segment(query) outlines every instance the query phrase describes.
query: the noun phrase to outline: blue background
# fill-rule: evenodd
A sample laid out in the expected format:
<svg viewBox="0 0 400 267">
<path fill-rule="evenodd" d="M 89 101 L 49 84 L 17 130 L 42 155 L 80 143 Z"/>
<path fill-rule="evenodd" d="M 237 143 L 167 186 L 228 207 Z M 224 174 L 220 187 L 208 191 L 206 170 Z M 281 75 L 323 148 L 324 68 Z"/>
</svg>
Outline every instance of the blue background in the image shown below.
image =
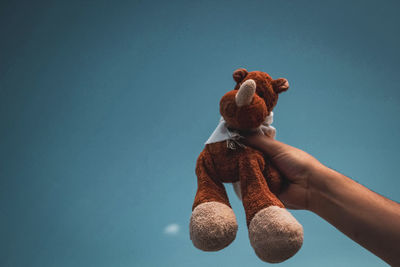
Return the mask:
<svg viewBox="0 0 400 267">
<path fill-rule="evenodd" d="M 219 119 L 218 104 L 222 95 L 233 88 L 232 72 L 239 67 L 269 72 L 274 78 L 287 77 L 292 87 L 282 95 L 275 111 L 275 124 L 279 140 L 308 151 L 322 162 L 395 201 L 400 201 L 398 168 L 400 94 L 399 79 L 400 40 L 398 12 L 400 5 L 393 1 L 159 1 L 0 1 L 0 267 L 92 266 L 266 266 L 255 255 L 249 244 L 243 209 L 230 187 L 228 191 L 239 225 L 238 238 L 227 248 L 217 253 L 205 253 L 194 248 L 188 236 L 188 224 L 196 188 L 195 161 Z M 293 211 L 295 217 L 303 224 L 305 233 L 304 245 L 298 254 L 279 266 L 384 266 L 383 262 L 352 241 L 319 217 L 307 211 Z M 174 234 L 166 234 L 163 228 L 172 223 L 178 224 L 181 230 Z"/>
</svg>

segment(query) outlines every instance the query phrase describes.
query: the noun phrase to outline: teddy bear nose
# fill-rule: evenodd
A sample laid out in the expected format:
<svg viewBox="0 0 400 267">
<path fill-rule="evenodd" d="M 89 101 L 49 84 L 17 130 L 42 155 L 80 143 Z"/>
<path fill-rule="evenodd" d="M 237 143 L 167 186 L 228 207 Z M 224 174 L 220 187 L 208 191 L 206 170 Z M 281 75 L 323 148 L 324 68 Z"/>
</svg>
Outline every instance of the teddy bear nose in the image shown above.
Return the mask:
<svg viewBox="0 0 400 267">
<path fill-rule="evenodd" d="M 254 94 L 256 90 L 256 84 L 254 80 L 250 79 L 248 80 L 246 80 L 240 87 L 235 97 L 235 101 L 238 107 L 240 107 L 248 105 L 252 102 Z"/>
</svg>

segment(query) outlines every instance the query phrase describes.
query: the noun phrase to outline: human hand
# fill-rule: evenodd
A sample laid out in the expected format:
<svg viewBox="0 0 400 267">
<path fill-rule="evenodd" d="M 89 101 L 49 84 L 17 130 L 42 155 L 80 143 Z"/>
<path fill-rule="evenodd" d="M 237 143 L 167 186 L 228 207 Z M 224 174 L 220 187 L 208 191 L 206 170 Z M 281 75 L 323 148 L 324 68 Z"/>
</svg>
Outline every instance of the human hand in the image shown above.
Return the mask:
<svg viewBox="0 0 400 267">
<path fill-rule="evenodd" d="M 309 154 L 301 150 L 278 141 L 268 136 L 261 134 L 253 134 L 243 138 L 243 143 L 261 151 L 267 156 L 282 175 L 289 180 L 289 185 L 278 196 L 280 200 L 284 203 L 286 207 L 294 209 L 309 209 L 312 198 L 313 173 L 322 165 L 320 162 Z"/>
<path fill-rule="evenodd" d="M 281 174 L 289 180 L 289 186 L 278 196 L 287 208 L 304 209 L 310 210 L 334 226 L 346 235 L 385 261 L 392 266 L 400 266 L 399 254 L 400 228 L 400 205 L 396 202 L 386 198 L 372 191 L 340 173 L 325 166 L 316 159 L 304 151 L 275 140 L 263 134 L 256 134 L 248 133 L 241 141 L 245 144 L 263 152 L 275 166 Z"/>
</svg>

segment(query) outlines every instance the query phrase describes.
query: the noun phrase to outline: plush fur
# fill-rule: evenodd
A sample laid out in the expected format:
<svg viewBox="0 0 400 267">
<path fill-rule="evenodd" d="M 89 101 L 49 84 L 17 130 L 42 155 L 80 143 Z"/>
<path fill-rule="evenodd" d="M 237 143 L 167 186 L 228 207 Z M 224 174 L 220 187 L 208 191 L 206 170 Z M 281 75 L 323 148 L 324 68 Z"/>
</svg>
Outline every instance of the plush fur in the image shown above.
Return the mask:
<svg viewBox="0 0 400 267">
<path fill-rule="evenodd" d="M 207 144 L 199 155 L 196 165 L 196 173 L 198 180 L 198 187 L 192 209 L 193 209 L 190 225 L 190 234 L 194 245 L 198 248 L 205 251 L 214 251 L 224 248 L 232 242 L 236 235 L 237 225 L 223 183 L 234 183 L 241 196 L 246 215 L 246 220 L 249 231 L 250 242 L 260 259 L 270 262 L 280 262 L 294 255 L 301 246 L 303 238 L 302 227 L 290 214 L 276 196 L 282 189 L 284 182 L 278 171 L 260 151 L 243 145 L 231 146 L 228 140 Z M 286 79 L 282 78 L 274 80 L 266 73 L 258 71 L 249 72 L 244 69 L 238 69 L 232 74 L 236 84 L 235 89 L 225 94 L 220 101 L 220 111 L 229 129 L 238 133 L 258 129 L 272 111 L 278 100 L 278 94 L 287 90 L 289 85 Z"/>
<path fill-rule="evenodd" d="M 235 239 L 238 228 L 235 215 L 231 208 L 224 204 L 217 202 L 207 202 L 197 206 L 193 211 L 190 223 L 190 236 L 193 243 L 199 249 L 207 251 L 216 251 L 222 249 L 230 244 Z"/>
<path fill-rule="evenodd" d="M 303 241 L 303 228 L 291 214 L 286 209 L 275 206 L 270 206 L 259 211 L 252 220 L 249 226 L 249 236 L 250 242 L 256 253 L 261 259 L 267 262 L 276 263 L 281 262 L 289 258 L 299 250 Z"/>
</svg>

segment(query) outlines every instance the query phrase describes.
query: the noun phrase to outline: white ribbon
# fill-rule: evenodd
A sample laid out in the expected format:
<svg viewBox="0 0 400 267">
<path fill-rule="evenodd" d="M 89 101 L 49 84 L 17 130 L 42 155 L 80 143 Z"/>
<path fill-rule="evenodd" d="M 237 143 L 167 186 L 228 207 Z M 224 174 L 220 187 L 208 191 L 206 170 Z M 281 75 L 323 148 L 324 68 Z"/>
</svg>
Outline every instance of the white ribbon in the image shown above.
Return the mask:
<svg viewBox="0 0 400 267">
<path fill-rule="evenodd" d="M 227 127 L 226 121 L 221 117 L 219 124 L 205 143 L 205 144 L 209 144 L 223 141 L 227 140 L 231 140 L 235 143 L 238 144 L 237 140 L 241 138 L 241 136 L 236 132 L 229 131 Z M 276 129 L 272 126 L 271 125 L 273 122 L 273 112 L 270 112 L 270 115 L 266 117 L 266 119 L 263 123 L 258 129 L 259 130 L 264 134 L 268 135 L 273 138 L 275 137 L 276 133 Z"/>
</svg>

